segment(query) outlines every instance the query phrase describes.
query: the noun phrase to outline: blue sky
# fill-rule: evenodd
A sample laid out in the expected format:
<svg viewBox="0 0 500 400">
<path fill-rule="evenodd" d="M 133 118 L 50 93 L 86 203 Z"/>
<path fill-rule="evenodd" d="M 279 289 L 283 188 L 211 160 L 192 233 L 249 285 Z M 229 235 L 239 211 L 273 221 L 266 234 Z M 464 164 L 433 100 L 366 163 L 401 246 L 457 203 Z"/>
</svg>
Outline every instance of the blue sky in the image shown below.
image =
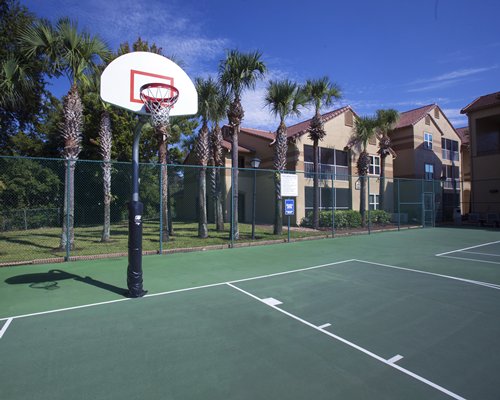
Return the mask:
<svg viewBox="0 0 500 400">
<path fill-rule="evenodd" d="M 361 115 L 371 114 L 378 108 L 395 108 L 401 112 L 436 102 L 456 127 L 466 126 L 467 120 L 458 111 L 478 96 L 500 90 L 500 2 L 496 0 L 370 0 L 330 1 L 258 0 L 151 0 L 145 1 L 119 0 L 114 2 L 99 0 L 20 0 L 36 15 L 54 20 L 64 15 L 78 21 L 79 27 L 99 36 L 115 51 L 121 42 L 133 42 L 138 36 L 163 48 L 164 55 L 174 55 L 183 61 L 185 70 L 191 77 L 215 75 L 226 50 L 235 48 L 241 51 L 261 50 L 269 71 L 265 79 L 242 99 L 246 114 L 243 126 L 275 130 L 277 122 L 263 105 L 266 84 L 271 79 L 291 79 L 301 83 L 308 79 L 327 75 L 342 88 L 343 98 L 330 109 L 349 104 Z M 58 97 L 69 89 L 65 81 L 54 84 L 53 91 Z M 299 120 L 310 118 L 313 110 L 305 110 Z M 298 121 L 290 120 L 288 125 Z"/>
</svg>

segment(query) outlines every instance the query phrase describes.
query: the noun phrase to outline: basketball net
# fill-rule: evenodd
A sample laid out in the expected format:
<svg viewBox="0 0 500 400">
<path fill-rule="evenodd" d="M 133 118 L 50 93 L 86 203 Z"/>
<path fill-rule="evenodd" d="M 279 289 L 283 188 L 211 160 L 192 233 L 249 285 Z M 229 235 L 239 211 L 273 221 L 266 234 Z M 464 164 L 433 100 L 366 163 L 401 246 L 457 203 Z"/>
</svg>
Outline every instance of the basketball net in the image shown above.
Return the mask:
<svg viewBox="0 0 500 400">
<path fill-rule="evenodd" d="M 151 119 L 151 123 L 154 127 L 169 126 L 169 121 L 170 111 L 178 99 L 179 93 L 178 89 L 171 85 L 160 83 L 150 83 L 142 86 L 140 90 L 140 95 L 141 99 L 145 105 L 146 110 L 150 115 Z"/>
</svg>

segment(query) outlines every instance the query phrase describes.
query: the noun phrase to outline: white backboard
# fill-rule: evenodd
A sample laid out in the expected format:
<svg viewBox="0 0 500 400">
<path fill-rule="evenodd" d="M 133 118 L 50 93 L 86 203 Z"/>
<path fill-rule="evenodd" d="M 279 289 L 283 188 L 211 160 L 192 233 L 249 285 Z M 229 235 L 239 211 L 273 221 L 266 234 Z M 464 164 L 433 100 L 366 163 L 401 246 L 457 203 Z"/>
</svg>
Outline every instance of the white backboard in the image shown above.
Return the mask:
<svg viewBox="0 0 500 400">
<path fill-rule="evenodd" d="M 123 55 L 112 61 L 101 74 L 101 97 L 104 101 L 140 114 L 147 114 L 143 103 L 140 98 L 140 87 L 148 83 L 165 83 L 176 87 L 179 91 L 179 96 L 169 115 L 173 116 L 197 114 L 198 98 L 195 86 L 187 74 L 177 64 L 165 57 L 154 53 L 146 52 L 132 52 Z"/>
</svg>

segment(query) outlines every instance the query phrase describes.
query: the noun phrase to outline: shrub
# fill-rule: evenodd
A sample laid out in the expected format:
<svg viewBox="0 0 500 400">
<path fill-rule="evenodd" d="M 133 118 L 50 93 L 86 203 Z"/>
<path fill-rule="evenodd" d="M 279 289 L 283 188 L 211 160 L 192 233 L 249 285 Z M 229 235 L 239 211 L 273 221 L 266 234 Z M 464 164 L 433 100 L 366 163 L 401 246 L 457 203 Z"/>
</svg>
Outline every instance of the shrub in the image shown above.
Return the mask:
<svg viewBox="0 0 500 400">
<path fill-rule="evenodd" d="M 334 215 L 335 217 L 335 226 L 337 229 L 350 228 L 356 228 L 361 226 L 361 216 L 359 211 L 349 210 L 336 210 Z M 320 227 L 332 227 L 332 211 L 320 211 L 319 218 Z M 308 211 L 305 218 L 303 218 L 300 225 L 307 227 L 312 227 L 312 211 Z"/>
<path fill-rule="evenodd" d="M 383 210 L 373 210 L 371 211 L 370 212 L 370 223 L 373 224 L 379 224 L 384 225 L 390 223 L 391 219 L 391 215 L 390 213 Z"/>
</svg>

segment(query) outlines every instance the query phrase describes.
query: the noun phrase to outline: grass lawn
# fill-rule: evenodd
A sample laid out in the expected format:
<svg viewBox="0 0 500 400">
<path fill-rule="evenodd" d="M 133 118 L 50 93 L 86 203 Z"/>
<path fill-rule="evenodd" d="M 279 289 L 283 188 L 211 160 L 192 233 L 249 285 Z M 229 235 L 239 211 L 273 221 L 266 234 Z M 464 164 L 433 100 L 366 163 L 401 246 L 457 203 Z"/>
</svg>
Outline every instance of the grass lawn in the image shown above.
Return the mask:
<svg viewBox="0 0 500 400">
<path fill-rule="evenodd" d="M 13 231 L 0 233 L 0 263 L 8 263 L 47 259 L 60 258 L 65 256 L 65 252 L 58 249 L 60 240 L 61 228 L 41 228 L 37 229 Z M 111 241 L 106 243 L 100 242 L 102 227 L 87 227 L 75 228 L 75 249 L 71 251 L 70 256 L 85 256 L 124 253 L 128 252 L 128 223 L 111 225 Z M 214 224 L 209 224 L 209 237 L 205 239 L 198 239 L 198 223 L 174 223 L 174 236 L 167 242 L 163 243 L 162 250 L 200 247 L 229 244 L 229 224 L 226 224 L 226 232 L 216 232 Z M 143 251 L 159 251 L 160 247 L 159 223 L 145 222 L 143 228 Z M 284 227 L 282 236 L 273 235 L 273 226 L 256 226 L 256 241 L 287 239 L 287 227 Z M 238 243 L 252 242 L 251 235 L 251 225 L 239 223 L 240 239 Z M 325 236 L 325 232 L 309 230 L 297 230 L 293 229 L 290 235 L 292 239 L 319 235 Z"/>
</svg>

